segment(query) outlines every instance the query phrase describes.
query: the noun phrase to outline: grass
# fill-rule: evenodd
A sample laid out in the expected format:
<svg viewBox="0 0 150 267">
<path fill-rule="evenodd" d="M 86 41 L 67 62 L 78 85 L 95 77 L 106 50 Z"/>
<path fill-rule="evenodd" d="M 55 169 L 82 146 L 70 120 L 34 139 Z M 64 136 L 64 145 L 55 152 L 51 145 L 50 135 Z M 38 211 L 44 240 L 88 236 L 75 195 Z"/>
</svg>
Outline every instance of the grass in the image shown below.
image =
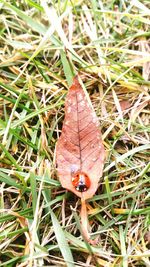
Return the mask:
<svg viewBox="0 0 150 267">
<path fill-rule="evenodd" d="M 149 42 L 150 30 L 150 23 L 149 19 L 150 5 L 149 0 L 137 1 L 95 1 L 51 1 L 51 5 L 44 1 L 8 1 L 0 0 L 1 17 L 0 86 L 0 205 L 0 266 L 92 266 L 117 267 L 150 266 L 150 190 L 149 175 L 150 141 L 149 137 L 150 125 L 149 99 L 150 75 L 150 46 Z M 106 152 L 106 158 L 104 170 L 99 189 L 96 194 L 87 204 L 89 220 L 91 227 L 91 237 L 99 236 L 99 244 L 94 247 L 85 242 L 80 231 L 80 200 L 73 194 L 64 190 L 60 185 L 55 168 L 55 146 L 61 131 L 64 114 L 64 108 L 65 96 L 74 76 L 78 71 L 99 118 Z"/>
</svg>

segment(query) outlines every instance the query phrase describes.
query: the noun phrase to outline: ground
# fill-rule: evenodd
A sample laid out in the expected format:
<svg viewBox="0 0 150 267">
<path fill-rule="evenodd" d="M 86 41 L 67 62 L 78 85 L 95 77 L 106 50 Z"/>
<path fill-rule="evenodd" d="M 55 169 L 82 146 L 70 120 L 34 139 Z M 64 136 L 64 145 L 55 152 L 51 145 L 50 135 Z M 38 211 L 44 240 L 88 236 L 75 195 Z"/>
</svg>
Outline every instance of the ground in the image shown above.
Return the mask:
<svg viewBox="0 0 150 267">
<path fill-rule="evenodd" d="M 150 31 L 150 0 L 90 1 L 38 1 L 26 0 L 8 1 L 0 0 L 1 17 L 0 44 L 0 87 L 0 193 L 0 266 L 78 266 L 126 267 L 141 266 L 150 266 L 150 205 L 149 161 L 150 155 L 150 141 L 149 137 L 150 125 L 149 92 L 150 80 L 150 45 L 149 41 Z M 66 95 L 74 76 L 79 73 L 84 88 L 89 96 L 99 119 L 106 156 L 103 174 L 96 194 L 87 202 L 88 216 L 91 229 L 91 237 L 98 237 L 98 244 L 94 246 L 87 244 L 82 237 L 80 222 L 80 199 L 70 192 L 61 187 L 55 167 L 55 146 L 61 131 L 64 114 L 64 106 Z"/>
</svg>

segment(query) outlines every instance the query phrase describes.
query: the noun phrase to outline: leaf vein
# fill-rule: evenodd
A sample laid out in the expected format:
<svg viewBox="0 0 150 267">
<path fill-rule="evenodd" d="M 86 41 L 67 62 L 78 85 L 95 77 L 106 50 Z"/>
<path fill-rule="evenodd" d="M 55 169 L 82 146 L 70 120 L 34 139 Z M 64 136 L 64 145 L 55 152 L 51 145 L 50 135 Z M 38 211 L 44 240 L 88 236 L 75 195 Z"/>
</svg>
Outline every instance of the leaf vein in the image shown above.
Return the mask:
<svg viewBox="0 0 150 267">
<path fill-rule="evenodd" d="M 93 142 L 94 139 L 95 141 L 95 137 L 87 143 L 81 150 L 83 153 L 84 149 L 86 149 L 88 146 L 89 145 Z M 94 144 L 97 143 L 97 139 L 94 143 Z"/>
<path fill-rule="evenodd" d="M 98 149 L 95 149 L 95 150 L 89 153 L 84 159 L 83 161 L 82 159 L 82 163 L 87 160 L 87 158 L 91 156 L 94 152 L 98 151 Z M 98 159 L 98 158 L 94 161 L 92 162 L 95 163 Z"/>
</svg>

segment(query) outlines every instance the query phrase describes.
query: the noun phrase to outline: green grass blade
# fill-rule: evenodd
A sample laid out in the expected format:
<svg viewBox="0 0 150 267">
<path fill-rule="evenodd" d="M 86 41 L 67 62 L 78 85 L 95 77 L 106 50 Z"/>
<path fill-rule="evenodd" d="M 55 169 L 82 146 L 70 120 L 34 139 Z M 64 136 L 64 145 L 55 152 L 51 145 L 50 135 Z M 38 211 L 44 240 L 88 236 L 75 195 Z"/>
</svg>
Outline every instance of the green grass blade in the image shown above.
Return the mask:
<svg viewBox="0 0 150 267">
<path fill-rule="evenodd" d="M 8 185 L 16 187 L 14 188 L 22 189 L 22 186 L 18 183 L 16 183 L 15 179 L 13 179 L 8 175 L 0 171 L 0 181 L 6 183 Z"/>
<path fill-rule="evenodd" d="M 64 72 L 69 86 L 71 86 L 74 75 L 75 77 L 72 66 L 71 65 L 71 61 L 70 63 L 66 56 L 65 52 L 61 50 L 61 59 L 63 66 Z"/>
<path fill-rule="evenodd" d="M 121 251 L 123 258 L 123 262 L 122 263 L 123 267 L 128 267 L 127 256 L 126 251 L 126 247 L 124 235 L 124 231 L 122 226 L 120 224 L 119 228 L 120 238 L 121 247 Z"/>
<path fill-rule="evenodd" d="M 108 197 L 109 205 L 111 205 L 111 210 L 113 216 L 114 213 L 112 204 L 112 200 L 111 191 L 109 180 L 107 175 L 105 178 L 105 182 L 106 190 Z"/>
<path fill-rule="evenodd" d="M 4 145 L 0 144 L 0 147 L 2 151 L 3 151 L 5 155 L 8 159 L 17 169 L 17 170 L 21 171 L 22 169 L 19 164 L 17 164 L 16 160 L 14 158 L 5 147 Z"/>
<path fill-rule="evenodd" d="M 50 105 L 44 108 L 42 108 L 31 113 L 27 115 L 23 118 L 19 120 L 16 122 L 12 123 L 12 128 L 18 127 L 17 126 L 22 124 L 24 122 L 32 118 L 33 118 L 38 115 L 45 112 L 55 108 L 56 107 L 62 106 L 61 105 L 65 102 L 63 101 L 60 102 L 52 105 Z"/>
<path fill-rule="evenodd" d="M 44 35 L 45 32 L 46 34 L 46 30 L 47 30 L 45 26 L 32 19 L 31 16 L 26 15 L 24 11 L 23 13 L 23 11 L 19 9 L 15 6 L 3 0 L 0 0 L 0 2 L 1 2 L 8 8 L 16 13 L 20 18 L 26 22 L 28 26 L 29 26 L 35 31 L 36 31 L 41 34 Z"/>
<path fill-rule="evenodd" d="M 50 211 L 52 212 L 50 212 L 53 225 L 56 238 L 61 252 L 66 263 L 67 267 L 74 267 L 74 262 L 72 254 L 69 246 L 66 240 L 66 238 L 64 232 L 61 227 L 57 218 L 52 210 Z"/>
<path fill-rule="evenodd" d="M 145 144 L 134 148 L 131 150 L 130 150 L 122 155 L 118 155 L 115 160 L 116 161 L 114 161 L 104 169 L 104 172 L 106 172 L 111 168 L 117 164 L 115 163 L 123 162 L 123 160 L 133 155 L 138 152 L 142 152 L 141 151 L 150 149 L 150 144 Z"/>
<path fill-rule="evenodd" d="M 32 201 L 33 213 L 35 213 L 37 202 L 37 194 L 36 189 L 37 187 L 35 175 L 33 172 L 31 172 L 30 177 L 31 190 L 32 194 Z"/>
</svg>

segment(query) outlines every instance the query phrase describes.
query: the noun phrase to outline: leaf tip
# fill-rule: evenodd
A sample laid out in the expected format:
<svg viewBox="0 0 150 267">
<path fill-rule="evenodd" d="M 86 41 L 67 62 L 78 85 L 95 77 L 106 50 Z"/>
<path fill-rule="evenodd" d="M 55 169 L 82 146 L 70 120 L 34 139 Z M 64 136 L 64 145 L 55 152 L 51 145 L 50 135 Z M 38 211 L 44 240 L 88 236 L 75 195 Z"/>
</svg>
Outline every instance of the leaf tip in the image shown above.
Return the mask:
<svg viewBox="0 0 150 267">
<path fill-rule="evenodd" d="M 72 84 L 70 88 L 72 90 L 77 90 L 80 85 L 81 88 L 81 86 L 79 82 L 79 78 L 78 74 L 75 76 L 74 76 Z"/>
</svg>

